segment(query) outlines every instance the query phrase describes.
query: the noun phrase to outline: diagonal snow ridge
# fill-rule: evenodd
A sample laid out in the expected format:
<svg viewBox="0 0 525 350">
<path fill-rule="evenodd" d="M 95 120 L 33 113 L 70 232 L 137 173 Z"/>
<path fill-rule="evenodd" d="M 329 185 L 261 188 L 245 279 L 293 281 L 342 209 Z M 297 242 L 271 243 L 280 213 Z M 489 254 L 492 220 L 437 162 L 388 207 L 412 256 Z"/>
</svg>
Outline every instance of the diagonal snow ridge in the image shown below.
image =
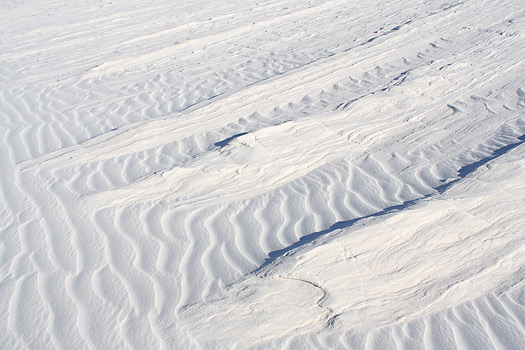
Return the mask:
<svg viewBox="0 0 525 350">
<path fill-rule="evenodd" d="M 441 336 L 462 333 L 471 334 L 469 328 L 450 315 L 460 311 L 467 318 L 478 318 L 482 323 L 480 331 L 484 329 L 490 334 L 492 326 L 499 330 L 492 336 L 502 343 L 516 343 L 525 329 L 515 316 L 523 311 L 523 301 L 508 304 L 508 295 L 520 295 L 523 285 L 523 251 L 525 247 L 519 222 L 524 211 L 521 207 L 509 212 L 502 206 L 494 206 L 492 199 L 503 194 L 519 201 L 523 200 L 523 186 L 517 184 L 510 178 L 523 176 L 524 167 L 523 156 L 525 149 L 522 142 L 507 153 L 493 159 L 470 176 L 456 182 L 444 193 L 418 201 L 402 210 L 371 216 L 349 227 L 342 227 L 319 239 L 312 244 L 300 247 L 229 287 L 225 295 L 212 301 L 189 306 L 183 311 L 195 336 L 206 344 L 210 341 L 208 329 L 218 327 L 225 342 L 235 341 L 240 345 L 256 342 L 270 334 L 278 334 L 291 325 L 295 337 L 316 333 L 323 329 L 326 337 L 336 337 L 342 329 L 354 329 L 355 338 L 350 338 L 355 347 L 370 340 L 379 341 L 383 336 L 391 337 L 400 324 L 414 332 L 410 340 L 402 336 L 405 341 L 421 342 L 426 346 L 442 342 L 442 338 L 427 340 L 425 334 L 418 328 L 421 323 L 426 323 L 425 328 L 435 329 L 448 328 L 441 331 Z M 244 331 L 251 330 L 241 335 L 234 315 L 247 308 L 252 311 L 243 317 Z M 310 304 L 310 313 L 287 313 L 283 307 L 305 309 L 304 304 Z M 481 340 L 467 336 L 464 346 L 472 347 Z M 506 231 L 502 232 L 495 227 L 495 222 L 505 222 Z M 498 188 L 493 187 L 494 183 L 486 180 L 495 176 L 500 182 Z M 385 330 L 367 333 L 378 325 L 385 325 Z M 493 291 L 502 281 L 510 281 L 506 287 Z M 208 320 L 207 324 L 194 325 L 201 316 Z M 271 319 L 286 318 L 286 323 L 272 323 Z M 275 309 L 264 309 L 270 298 Z M 501 310 L 486 309 L 485 302 Z M 400 252 L 404 255 L 401 262 L 397 256 Z M 418 218 L 417 225 L 408 219 Z M 305 284 L 295 284 L 288 281 L 301 281 Z M 271 324 L 274 330 L 262 326 Z M 451 330 L 447 324 L 460 329 Z M 291 284 L 282 289 L 281 284 Z M 501 327 L 510 329 L 501 332 Z M 313 316 L 318 322 L 311 322 Z"/>
<path fill-rule="evenodd" d="M 230 129 L 244 131 L 243 125 L 255 118 L 252 123 L 264 125 L 264 116 L 269 119 L 280 119 L 295 114 L 297 118 L 305 113 L 310 114 L 344 104 L 370 94 L 385 90 L 398 83 L 399 76 L 405 76 L 410 69 L 430 63 L 433 57 L 439 57 L 441 50 L 428 46 L 414 58 L 414 62 L 405 58 L 382 66 L 377 65 L 370 71 L 366 71 L 360 79 L 355 79 L 350 74 L 360 70 L 352 65 L 338 70 L 337 64 L 348 61 L 348 53 L 334 58 L 323 64 L 334 66 L 333 81 L 318 83 L 311 87 L 316 91 L 323 85 L 328 89 L 322 91 L 318 96 L 312 97 L 307 94 L 308 90 L 287 92 L 282 96 L 288 88 L 284 79 L 292 84 L 296 79 L 303 80 L 308 76 L 317 75 L 307 79 L 313 82 L 320 77 L 319 64 L 285 76 L 279 76 L 277 80 L 283 86 L 269 95 L 258 98 L 273 101 L 275 107 L 262 106 L 258 100 L 246 105 L 247 96 L 254 95 L 272 85 L 276 79 L 265 80 L 246 89 L 218 100 L 211 104 L 197 105 L 178 116 L 150 121 L 117 129 L 72 147 L 53 152 L 40 159 L 29 161 L 29 165 L 42 162 L 44 166 L 62 167 L 93 161 L 106 159 L 150 149 L 188 138 L 200 136 L 205 139 L 217 137 L 217 131 L 223 135 L 231 130 L 214 130 L 212 121 L 220 118 L 221 124 Z M 207 141 L 209 147 L 218 140 Z M 349 77 L 341 81 L 340 75 Z M 225 138 L 233 136 L 226 134 Z M 326 79 L 323 73 L 322 80 Z"/>
<path fill-rule="evenodd" d="M 270 252 L 268 257 L 262 265 L 251 273 L 258 274 L 268 266 L 276 263 L 277 260 L 287 256 L 295 251 L 305 245 L 315 245 L 317 240 L 326 235 L 329 235 L 335 231 L 345 229 L 357 224 L 361 221 L 390 214 L 398 211 L 405 210 L 423 200 L 427 200 L 432 196 L 441 194 L 453 185 L 462 179 L 468 176 L 482 166 L 490 167 L 489 163 L 513 149 L 521 145 L 525 142 L 525 133 L 518 138 L 517 142 L 506 145 L 493 151 L 491 155 L 484 158 L 473 163 L 465 165 L 459 169 L 457 178 L 453 179 L 440 180 L 445 183 L 433 189 L 436 191 L 422 197 L 406 201 L 400 204 L 385 208 L 381 211 L 366 216 L 344 221 L 339 221 L 333 224 L 328 228 L 321 231 L 308 234 L 302 237 L 296 242 L 289 246 L 274 252 Z"/>
<path fill-rule="evenodd" d="M 398 76 L 406 77 L 409 67 L 418 65 L 405 59 L 403 63 L 395 65 L 388 64 L 386 68 L 376 66 L 373 73 L 366 73 L 359 81 L 352 77 L 336 84 L 327 92 L 323 90 L 315 99 L 307 95 L 298 103 L 289 103 L 285 108 L 277 107 L 268 115 L 264 116 L 257 112 L 231 123 L 218 131 L 209 132 L 203 135 L 186 137 L 179 141 L 172 142 L 166 141 L 159 147 L 135 152 L 131 152 L 139 143 L 152 146 L 151 138 L 158 138 L 152 132 L 159 134 L 159 141 L 166 138 L 172 138 L 172 133 L 166 133 L 163 126 L 151 125 L 142 132 L 145 136 L 137 141 L 137 133 L 133 129 L 125 133 L 126 139 L 126 145 L 120 144 L 111 147 L 121 154 L 128 153 L 130 158 L 117 157 L 104 161 L 111 154 L 104 145 L 110 143 L 114 143 L 114 136 L 107 135 L 102 138 L 102 145 L 95 144 L 92 148 L 87 146 L 72 150 L 57 158 L 65 165 L 58 165 L 56 159 L 47 160 L 38 164 L 55 168 L 65 166 L 71 166 L 88 159 L 102 158 L 102 161 L 96 161 L 94 165 L 88 163 L 90 168 L 95 167 L 99 171 L 100 175 L 93 174 L 87 179 L 90 183 L 81 186 L 89 188 L 106 184 L 129 182 L 134 178 L 138 179 L 149 176 L 154 173 L 161 174 L 164 170 L 165 164 L 170 169 L 175 166 L 179 166 L 199 155 L 214 150 L 213 144 L 221 143 L 219 135 L 230 135 L 235 132 L 247 132 L 262 127 L 275 125 L 290 120 L 302 119 L 306 115 L 322 113 L 327 110 L 336 109 L 343 104 L 348 105 L 350 99 L 354 102 L 369 94 L 375 94 L 388 89 L 390 85 L 394 86 L 399 84 Z M 89 178 L 101 176 L 106 180 L 92 182 Z M 78 194 L 85 194 L 97 189 L 89 189 Z M 377 89 L 375 84 L 380 84 L 384 87 Z M 128 132 L 135 136 L 128 137 Z M 81 173 L 87 173 L 84 169 Z M 128 164 L 134 167 L 129 168 Z"/>
<path fill-rule="evenodd" d="M 333 48 L 333 41 L 325 41 L 325 48 L 313 48 L 293 53 L 272 51 L 266 58 L 264 52 L 254 59 L 252 54 L 239 55 L 233 69 L 231 53 L 228 57 L 230 63 L 221 65 L 217 71 L 208 72 L 208 67 L 195 67 L 183 61 L 195 62 L 198 56 L 204 61 L 210 54 L 217 55 L 216 45 L 211 45 L 200 50 L 188 52 L 184 57 L 177 60 L 183 68 L 162 70 L 158 73 L 142 68 L 132 71 L 134 78 L 124 77 L 119 73 L 92 79 L 71 82 L 70 61 L 63 62 L 67 67 L 57 80 L 42 88 L 36 83 L 31 83 L 30 88 L 16 87 L 6 92 L 6 99 L 3 109 L 9 108 L 12 100 L 30 105 L 36 99 L 40 100 L 39 113 L 35 113 L 36 120 L 27 125 L 26 132 L 35 133 L 34 123 L 52 124 L 43 128 L 42 132 L 55 136 L 56 142 L 33 145 L 18 161 L 34 158 L 54 150 L 75 145 L 93 137 L 140 120 L 145 121 L 174 114 L 202 102 L 207 103 L 216 97 L 237 92 L 251 85 L 334 55 L 363 44 L 354 43 L 371 34 L 369 29 L 356 31 L 348 44 L 343 47 L 338 44 Z M 45 56 L 53 55 L 50 61 L 61 58 L 54 51 L 68 49 L 79 50 L 77 38 L 68 42 L 71 37 L 57 38 L 52 38 L 49 43 L 63 42 L 48 52 L 39 52 Z M 42 67 L 32 68 L 33 64 L 50 63 L 44 59 L 33 60 L 34 49 L 26 52 L 5 57 L 9 61 L 15 58 L 29 60 L 26 65 L 28 71 L 36 70 L 42 73 Z M 134 48 L 123 48 L 124 43 L 112 43 L 117 55 L 133 52 Z M 338 9 L 332 26 L 341 25 L 340 21 L 356 21 L 353 17 L 345 18 Z M 333 14 L 334 8 L 321 3 L 312 6 L 323 7 L 327 17 Z M 229 29 L 229 18 L 219 16 L 221 29 Z M 180 28 L 208 25 L 207 21 L 190 22 Z M 367 18 L 365 12 L 359 21 L 384 21 L 380 18 Z M 129 17 L 117 18 L 112 13 L 109 19 L 121 22 L 129 21 Z M 399 11 L 399 23 L 406 23 L 407 15 Z M 308 20 L 302 23 L 306 27 L 315 26 L 315 21 Z M 133 24 L 125 24 L 130 26 L 120 33 L 127 33 L 134 30 Z M 170 35 L 165 35 L 159 45 L 166 45 L 165 40 L 170 40 Z M 147 47 L 154 52 L 153 57 L 159 62 L 155 54 L 154 46 L 148 43 Z M 266 16 L 265 11 L 274 10 L 274 6 L 270 6 L 259 15 Z M 98 57 L 94 55 L 83 61 L 96 61 Z M 433 14 L 429 7 L 422 17 Z M 97 41 L 89 38 L 89 45 L 97 45 Z M 343 10 L 352 13 L 355 9 L 349 6 Z M 283 33 L 276 31 L 274 38 L 282 37 Z M 55 62 L 55 68 L 59 71 L 60 62 Z M 292 26 L 286 30 L 294 32 L 296 28 Z M 73 126 L 66 121 L 75 119 Z M 374 8 L 367 8 L 373 16 Z M 378 23 L 377 27 L 390 26 Z M 384 28 L 373 34 L 383 33 Z M 59 106 L 75 106 L 63 109 Z M 228 54 L 230 50 L 225 49 L 223 54 Z M 134 59 L 142 66 L 143 61 Z M 297 35 L 297 40 L 306 40 Z M 89 63 L 85 70 L 91 70 Z M 153 16 L 149 11 L 145 16 Z M 89 30 L 81 34 L 89 35 Z M 203 34 L 196 30 L 195 35 Z M 99 68 L 100 64 L 91 63 Z M 244 40 L 241 36 L 235 40 Z M 79 48 L 85 53 L 86 48 Z M 22 77 L 22 84 L 27 81 Z M 244 49 L 245 45 L 237 44 Z M 135 80 L 139 81 L 130 85 Z"/>
<path fill-rule="evenodd" d="M 443 181 L 457 177 L 467 165 L 490 156 L 499 149 L 517 142 L 519 137 L 525 132 L 523 118 L 502 125 L 494 136 L 480 146 L 473 130 L 469 139 L 460 133 L 455 139 L 444 142 L 424 142 L 425 138 L 435 139 L 436 134 L 412 134 L 411 139 L 427 146 L 419 148 L 411 146 L 409 152 L 392 154 L 381 152 L 366 155 L 350 163 L 343 158 L 333 164 L 328 164 L 287 185 L 261 195 L 250 193 L 251 199 L 242 201 L 242 210 L 231 198 L 231 191 L 223 180 L 219 191 L 226 188 L 223 195 L 212 194 L 207 198 L 220 198 L 224 204 L 204 202 L 197 197 L 195 186 L 182 186 L 179 190 L 169 191 L 160 186 L 146 186 L 147 190 L 157 195 L 160 191 L 167 191 L 183 198 L 171 203 L 168 196 L 161 199 L 167 203 L 166 214 L 171 215 L 172 208 L 179 212 L 185 224 L 179 234 L 191 234 L 192 240 L 200 241 L 200 245 L 193 244 L 183 258 L 186 283 L 190 283 L 192 275 L 198 274 L 204 277 L 199 284 L 192 282 L 186 289 L 203 291 L 203 297 L 218 289 L 218 283 L 229 283 L 258 266 L 271 251 L 282 249 L 308 236 L 310 232 L 322 232 L 338 221 L 351 221 L 364 216 L 372 216 L 387 208 L 396 207 L 436 192 L 443 185 Z M 250 146 L 256 147 L 258 137 L 247 135 L 221 151 L 234 153 L 235 157 L 247 156 L 243 152 L 248 152 L 249 157 L 255 157 Z M 258 227 L 273 227 L 262 248 L 252 241 L 260 241 Z M 181 306 L 190 304 L 201 298 L 195 291 L 192 297 L 184 296 Z M 207 219 L 217 210 L 225 212 L 223 220 Z M 485 110 L 485 105 L 472 100 L 472 111 Z M 210 255 L 214 256 L 214 266 L 221 266 L 220 270 L 210 268 L 209 258 L 203 259 Z M 265 133 L 279 139 L 283 138 L 272 128 Z M 193 190 L 193 197 L 183 197 L 185 188 Z M 242 188 L 237 182 L 235 192 L 238 201 Z M 445 145 L 455 143 L 456 153 L 451 152 Z M 122 200 L 122 194 L 107 198 L 112 201 Z M 227 173 L 225 180 L 235 181 L 236 177 Z M 140 200 L 133 198 L 128 201 L 135 206 Z M 463 131 L 463 125 L 457 121 L 454 126 Z M 196 177 L 189 178 L 181 177 L 186 181 L 198 181 Z M 247 175 L 248 181 L 253 181 L 254 172 Z M 205 159 L 201 164 L 212 164 L 217 163 Z M 240 168 L 246 171 L 245 162 L 239 162 Z M 221 172 L 208 171 L 214 178 Z M 205 171 L 201 183 L 208 182 Z M 328 134 L 329 144 L 333 145 L 333 137 Z M 345 179 L 340 185 L 332 179 Z M 136 189 L 131 189 L 130 195 L 137 195 Z M 284 130 L 293 130 L 289 126 L 283 125 Z M 269 148 L 261 146 L 265 155 Z M 487 125 L 477 130 L 487 131 Z M 189 200 L 199 201 L 190 206 Z M 320 135 L 316 122 L 316 135 Z M 389 138 L 381 128 L 385 139 Z M 234 216 L 243 218 L 233 221 Z M 470 113 L 463 112 L 468 119 Z M 265 145 L 264 137 L 259 141 Z M 302 156 L 308 152 L 297 152 Z M 253 191 L 255 185 L 248 185 Z M 248 226 L 252 234 L 246 232 Z M 468 110 L 466 103 L 463 110 Z M 198 232 L 206 232 L 205 236 Z"/>
<path fill-rule="evenodd" d="M 525 14 L 517 1 L 413 1 L 381 2 L 248 0 L 243 2 L 211 1 L 153 1 L 69 2 L 55 0 L 44 2 L 2 1 L 0 57 L 0 348 L 10 349 L 376 349 L 393 348 L 524 349 L 525 321 L 523 241 L 525 98 Z"/>
</svg>

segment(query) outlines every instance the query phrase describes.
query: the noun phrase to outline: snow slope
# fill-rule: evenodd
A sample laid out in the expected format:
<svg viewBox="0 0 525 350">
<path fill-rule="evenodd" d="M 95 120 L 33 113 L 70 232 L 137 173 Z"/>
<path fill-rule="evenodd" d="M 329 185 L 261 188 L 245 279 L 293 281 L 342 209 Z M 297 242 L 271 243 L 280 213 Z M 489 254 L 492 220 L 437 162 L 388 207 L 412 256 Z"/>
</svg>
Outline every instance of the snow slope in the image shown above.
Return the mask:
<svg viewBox="0 0 525 350">
<path fill-rule="evenodd" d="M 375 1 L 187 1 L 180 5 L 169 1 L 9 1 L 3 1 L 0 47 L 0 348 L 137 349 L 225 348 L 518 349 L 525 347 L 525 287 L 524 277 L 525 222 L 525 8 L 517 1 L 399 1 L 392 4 Z"/>
</svg>

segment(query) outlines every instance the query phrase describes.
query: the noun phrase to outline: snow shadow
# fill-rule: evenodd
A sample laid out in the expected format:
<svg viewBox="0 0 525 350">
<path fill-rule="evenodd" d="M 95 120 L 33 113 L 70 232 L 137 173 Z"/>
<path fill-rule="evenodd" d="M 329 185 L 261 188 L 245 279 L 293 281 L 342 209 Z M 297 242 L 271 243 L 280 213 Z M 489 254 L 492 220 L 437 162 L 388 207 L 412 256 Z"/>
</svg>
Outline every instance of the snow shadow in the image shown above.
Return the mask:
<svg viewBox="0 0 525 350">
<path fill-rule="evenodd" d="M 327 229 L 309 234 L 300 238 L 301 239 L 291 245 L 275 251 L 270 252 L 268 258 L 266 258 L 263 264 L 256 269 L 252 271 L 252 274 L 256 274 L 269 265 L 273 263 L 280 258 L 285 256 L 290 252 L 298 248 L 311 243 L 321 237 L 340 229 L 345 229 L 350 227 L 362 220 L 381 216 L 405 209 L 423 200 L 443 193 L 455 184 L 491 161 L 507 153 L 511 150 L 525 143 L 525 134 L 517 138 L 519 142 L 513 143 L 502 147 L 492 152 L 493 154 L 476 162 L 466 165 L 459 169 L 457 178 L 435 188 L 436 192 L 408 201 L 402 203 L 398 205 L 388 207 L 381 211 L 365 216 L 343 221 L 336 222 Z"/>
</svg>

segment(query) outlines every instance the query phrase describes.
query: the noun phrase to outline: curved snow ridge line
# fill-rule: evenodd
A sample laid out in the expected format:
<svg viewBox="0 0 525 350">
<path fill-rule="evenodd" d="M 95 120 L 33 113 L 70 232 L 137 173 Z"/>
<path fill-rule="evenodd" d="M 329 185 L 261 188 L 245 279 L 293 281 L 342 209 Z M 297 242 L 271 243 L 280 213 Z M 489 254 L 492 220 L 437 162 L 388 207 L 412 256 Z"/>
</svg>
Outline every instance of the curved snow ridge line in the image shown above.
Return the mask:
<svg viewBox="0 0 525 350">
<path fill-rule="evenodd" d="M 6 311 L 8 338 L 15 339 L 20 347 L 30 347 L 43 345 L 61 347 L 67 344 L 78 347 L 82 347 L 91 344 L 82 327 L 86 315 L 82 302 L 77 303 L 75 285 L 66 278 L 76 273 L 78 266 L 86 263 L 82 249 L 78 250 L 74 237 L 78 227 L 77 223 L 82 220 L 71 216 L 69 211 L 60 201 L 55 199 L 52 194 L 54 187 L 31 172 L 21 174 L 11 167 L 13 160 L 4 160 L 3 169 L 5 176 L 2 182 L 9 190 L 5 192 L 11 206 L 17 210 L 13 213 L 17 224 L 12 232 L 9 228 L 1 234 L 6 241 L 9 254 L 3 254 L 3 266 L 8 266 L 11 274 L 2 289 L 12 294 L 1 298 L 10 306 Z M 1 146 L 1 157 L 12 157 L 20 151 L 15 144 L 6 143 Z M 88 294 L 83 294 L 89 304 Z M 88 226 L 80 225 L 87 231 Z M 11 282 L 16 284 L 13 291 Z"/>
<path fill-rule="evenodd" d="M 119 347 L 137 344 L 144 346 L 149 343 L 157 346 L 163 342 L 155 331 L 150 331 L 143 334 L 137 334 L 134 330 L 144 327 L 155 329 L 147 317 L 155 311 L 155 304 L 161 293 L 151 276 L 135 266 L 141 266 L 136 264 L 141 255 L 137 255 L 138 250 L 132 241 L 123 236 L 118 220 L 118 212 L 99 213 L 90 218 L 90 223 L 96 227 L 99 238 L 98 246 L 103 250 L 105 254 L 97 254 L 101 267 L 94 271 L 88 270 L 84 273 L 91 278 L 92 289 L 96 294 L 96 300 L 91 303 L 105 310 L 94 315 L 89 314 L 91 322 L 96 322 L 97 327 L 85 327 L 87 333 L 91 336 L 109 331 L 119 337 L 102 337 L 96 347 Z M 148 243 L 144 241 L 144 247 L 149 247 Z M 127 265 L 133 266 L 128 270 Z M 136 274 L 129 274 L 134 270 Z M 175 293 L 179 290 L 174 288 Z"/>
<path fill-rule="evenodd" d="M 0 196 L 7 207 L 2 212 L 2 232 L 0 239 L 1 268 L 0 273 L 2 284 L 0 291 L 0 298 L 4 313 L 0 323 L 3 330 L 1 338 L 2 347 L 16 348 L 48 346 L 53 347 L 61 347 L 68 343 L 78 347 L 86 346 L 84 340 L 78 329 L 66 329 L 78 320 L 57 307 L 54 303 L 57 299 L 64 298 L 61 306 L 65 308 L 74 307 L 67 296 L 67 292 L 59 288 L 63 283 L 63 276 L 74 271 L 75 258 L 71 243 L 63 232 L 53 233 L 51 227 L 58 223 L 51 218 L 47 220 L 48 210 L 52 211 L 54 206 L 40 207 L 42 203 L 48 204 L 43 198 L 47 192 L 38 188 L 46 186 L 39 181 L 32 181 L 31 176 L 20 176 L 14 166 L 16 158 L 22 150 L 16 142 L 11 143 L 16 132 L 1 130 L 0 159 L 3 175 L 0 181 Z M 25 119 L 25 115 L 13 113 L 8 108 L 5 122 L 16 124 Z M 55 227 L 65 227 L 59 224 Z M 54 319 L 52 323 L 47 322 Z"/>
<path fill-rule="evenodd" d="M 189 245 L 182 256 L 179 267 L 181 278 L 181 294 L 178 300 L 177 308 L 186 303 L 192 303 L 195 299 L 200 300 L 201 294 L 207 287 L 207 281 L 206 277 L 208 274 L 207 266 L 200 263 L 204 249 L 202 249 L 209 246 L 209 239 L 205 234 L 204 223 L 211 214 L 210 208 L 202 208 L 189 213 L 180 224 L 183 228 L 184 234 L 188 237 Z M 199 279 L 194 277 L 199 275 Z"/>
<path fill-rule="evenodd" d="M 89 274 L 101 260 L 93 258 L 101 253 L 96 244 L 92 245 L 99 237 L 87 220 L 75 210 L 76 205 L 65 205 L 62 197 L 57 195 L 62 190 L 60 186 L 50 185 L 28 172 L 17 177 L 16 185 L 23 194 L 22 198 L 33 203 L 35 219 L 25 228 L 19 233 L 31 256 L 22 260 L 24 264 L 18 267 L 15 259 L 13 268 L 18 273 L 33 274 L 39 282 L 37 286 L 21 285 L 20 293 L 25 301 L 24 306 L 13 312 L 9 318 L 23 320 L 24 327 L 17 326 L 12 328 L 26 344 L 41 343 L 50 339 L 53 345 L 60 347 L 72 344 L 79 347 L 90 346 L 96 347 L 97 342 L 89 330 L 92 324 L 102 325 L 101 318 L 111 316 L 102 312 L 95 315 L 89 312 L 90 307 L 97 304 L 97 297 L 90 292 L 91 278 Z M 41 320 L 55 320 L 49 324 Z M 27 333 L 28 326 L 34 332 Z M 17 302 L 12 298 L 14 307 Z M 86 233 L 85 237 L 78 232 Z M 32 266 L 36 271 L 31 271 Z"/>
<path fill-rule="evenodd" d="M 519 180 L 525 175 L 524 147 L 522 146 L 492 162 L 490 168 L 479 169 L 473 176 L 455 184 L 444 194 L 419 203 L 407 209 L 363 222 L 357 227 L 340 230 L 313 245 L 296 251 L 278 262 L 267 267 L 257 275 L 251 275 L 242 281 L 229 287 L 226 295 L 214 301 L 185 308 L 182 312 L 194 336 L 204 344 L 210 340 L 208 328 L 221 327 L 220 337 L 223 341 L 238 340 L 241 345 L 260 341 L 269 330 L 258 326 L 254 321 L 269 318 L 287 319 L 286 323 L 266 322 L 265 327 L 271 325 L 273 334 L 284 334 L 288 331 L 304 334 L 332 328 L 340 332 L 368 332 L 399 320 L 404 323 L 436 313 L 486 295 L 503 283 L 510 280 L 520 281 L 525 265 L 525 240 L 521 232 L 521 219 L 525 212 L 512 204 L 518 198 L 525 199 L 525 188 Z M 319 295 L 308 287 L 310 282 L 323 291 L 323 307 L 319 305 Z M 283 285 L 280 278 L 305 281 L 293 287 Z M 499 335 L 507 342 L 521 341 L 511 332 Z M 502 231 L 493 225 L 497 222 L 505 224 L 506 230 Z M 238 312 L 252 305 L 250 314 Z M 238 331 L 240 323 L 244 325 L 242 338 Z M 264 300 L 264 309 L 253 308 Z M 208 323 L 199 322 L 209 314 Z M 363 282 L 367 289 L 360 289 Z M 217 333 L 212 338 L 217 342 Z"/>
<path fill-rule="evenodd" d="M 115 274 L 119 265 L 113 265 L 110 272 L 105 264 L 113 262 L 126 249 L 105 249 L 104 235 L 97 231 L 85 213 L 85 208 L 79 208 L 76 196 L 72 195 L 58 183 L 50 183 L 33 172 L 24 172 L 16 176 L 16 187 L 24 194 L 17 197 L 34 203 L 34 216 L 29 225 L 20 226 L 18 234 L 26 249 L 11 262 L 14 272 L 30 276 L 26 283 L 17 283 L 18 288 L 17 294 L 5 299 L 14 307 L 10 311 L 10 333 L 26 346 L 45 344 L 61 347 L 71 344 L 79 348 L 86 346 L 101 348 L 121 347 L 127 342 L 137 344 L 158 344 L 153 334 L 139 335 L 131 330 L 144 328 L 144 319 L 140 317 L 127 317 L 134 312 L 144 310 L 141 305 L 147 305 L 148 314 L 152 305 L 136 301 L 145 299 L 139 294 L 147 287 L 153 292 L 151 285 L 123 274 Z M 98 338 L 102 330 L 111 332 L 119 336 Z M 105 234 L 111 235 L 113 231 L 106 229 Z M 95 313 L 91 312 L 94 308 L 102 308 Z M 20 218 L 31 217 L 21 213 Z M 126 300 L 126 293 L 130 294 L 130 300 Z M 121 246 L 126 246 L 126 241 Z"/>
</svg>

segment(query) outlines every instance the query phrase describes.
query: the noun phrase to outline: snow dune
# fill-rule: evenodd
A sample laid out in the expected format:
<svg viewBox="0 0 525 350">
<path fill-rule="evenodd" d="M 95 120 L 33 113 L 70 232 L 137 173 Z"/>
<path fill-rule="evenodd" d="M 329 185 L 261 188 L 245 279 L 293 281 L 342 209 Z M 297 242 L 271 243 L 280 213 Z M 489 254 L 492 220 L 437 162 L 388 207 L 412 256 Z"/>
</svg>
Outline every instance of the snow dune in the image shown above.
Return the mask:
<svg viewBox="0 0 525 350">
<path fill-rule="evenodd" d="M 405 209 L 360 221 L 348 228 L 333 231 L 309 245 L 296 250 L 230 288 L 226 297 L 190 307 L 184 311 L 192 323 L 188 327 L 201 339 L 238 341 L 246 345 L 292 333 L 296 336 L 329 329 L 323 336 L 329 340 L 348 328 L 358 332 L 370 332 L 384 325 L 383 333 L 351 340 L 353 346 L 362 347 L 361 342 L 368 342 L 378 347 L 389 338 L 403 341 L 407 347 L 449 347 L 486 348 L 493 344 L 518 348 L 522 341 L 523 327 L 516 322 L 524 308 L 519 300 L 523 285 L 524 264 L 522 229 L 523 207 L 510 210 L 501 202 L 524 201 L 524 187 L 518 180 L 524 177 L 523 155 L 525 147 L 521 147 L 481 168 L 442 194 L 425 199 Z M 400 335 L 394 334 L 401 326 L 405 328 Z"/>
<path fill-rule="evenodd" d="M 332 1 L 190 1 L 176 5 L 166 0 L 69 3 L 57 0 L 31 2 L 7 1 L 0 4 L 4 17 L 0 47 L 0 311 L 0 347 L 8 349 L 41 348 L 145 349 L 214 348 L 519 349 L 525 347 L 524 250 L 525 156 L 525 10 L 516 1 L 399 1 L 395 3 Z"/>
</svg>

